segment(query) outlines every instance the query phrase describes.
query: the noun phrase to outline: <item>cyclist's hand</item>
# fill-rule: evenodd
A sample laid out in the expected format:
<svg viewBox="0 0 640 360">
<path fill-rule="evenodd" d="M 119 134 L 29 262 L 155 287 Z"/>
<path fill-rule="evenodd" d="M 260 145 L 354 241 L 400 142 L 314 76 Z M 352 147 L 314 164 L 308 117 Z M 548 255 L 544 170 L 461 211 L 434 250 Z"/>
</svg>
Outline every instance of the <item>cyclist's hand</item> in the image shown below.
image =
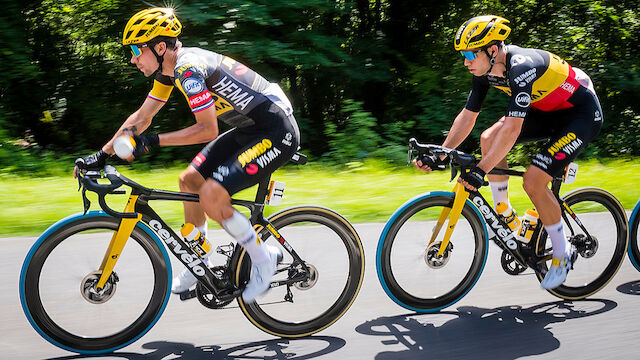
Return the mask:
<svg viewBox="0 0 640 360">
<path fill-rule="evenodd" d="M 446 160 L 442 160 L 439 156 L 431 155 L 424 155 L 420 158 L 418 157 L 413 160 L 414 166 L 420 170 L 426 172 L 437 170 L 444 170 L 447 164 Z"/>
<path fill-rule="evenodd" d="M 138 135 L 132 135 L 136 145 L 135 146 L 133 153 L 134 158 L 138 158 L 148 152 L 153 148 L 159 146 L 159 138 L 158 134 L 142 134 Z"/>
<path fill-rule="evenodd" d="M 84 158 L 80 158 L 76 159 L 73 174 L 74 178 L 77 178 L 78 172 L 79 171 L 85 172 L 89 170 L 98 170 L 104 167 L 107 159 L 110 155 L 106 153 L 102 149 L 97 152 Z"/>
<path fill-rule="evenodd" d="M 474 191 L 478 189 L 483 186 L 485 182 L 484 178 L 486 174 L 486 172 L 480 168 L 476 166 L 467 172 L 462 173 L 459 178 L 458 182 L 465 186 L 468 189 Z"/>
</svg>

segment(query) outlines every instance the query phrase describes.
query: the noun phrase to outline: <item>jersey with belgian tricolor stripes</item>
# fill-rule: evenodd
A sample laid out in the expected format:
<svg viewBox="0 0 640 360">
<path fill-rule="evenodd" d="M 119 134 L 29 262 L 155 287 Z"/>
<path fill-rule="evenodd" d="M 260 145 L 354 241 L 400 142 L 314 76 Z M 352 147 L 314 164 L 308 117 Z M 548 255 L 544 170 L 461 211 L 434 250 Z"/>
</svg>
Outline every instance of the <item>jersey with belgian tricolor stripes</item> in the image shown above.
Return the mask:
<svg viewBox="0 0 640 360">
<path fill-rule="evenodd" d="M 215 106 L 217 118 L 234 127 L 243 127 L 252 125 L 256 122 L 249 115 L 252 109 L 265 101 L 269 101 L 271 84 L 261 76 L 244 65 L 228 57 L 209 51 L 197 48 L 179 48 L 173 77 L 157 74 L 154 82 L 154 86 L 148 96 L 153 99 L 166 102 L 173 87 L 177 87 L 185 96 L 193 113 Z"/>
<path fill-rule="evenodd" d="M 488 75 L 477 77 L 473 76 L 472 87 L 465 108 L 475 112 L 479 111 L 489 88 L 492 86 L 504 92 L 511 97 L 504 116 L 525 118 L 529 107 L 546 112 L 555 111 L 573 107 L 570 98 L 580 85 L 576 79 L 576 73 L 568 63 L 559 57 L 549 52 L 537 49 L 523 48 L 516 46 L 510 45 L 503 48 L 506 54 L 506 68 L 505 77 L 499 77 Z"/>
</svg>

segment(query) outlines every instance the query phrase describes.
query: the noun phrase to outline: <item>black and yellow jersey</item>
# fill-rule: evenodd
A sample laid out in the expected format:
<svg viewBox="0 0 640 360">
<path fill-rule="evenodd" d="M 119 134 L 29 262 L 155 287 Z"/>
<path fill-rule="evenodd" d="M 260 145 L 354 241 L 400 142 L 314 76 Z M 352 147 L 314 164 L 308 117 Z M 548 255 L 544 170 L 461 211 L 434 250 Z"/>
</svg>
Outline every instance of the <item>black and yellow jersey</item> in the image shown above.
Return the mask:
<svg viewBox="0 0 640 360">
<path fill-rule="evenodd" d="M 504 92 L 511 97 L 504 116 L 519 117 L 525 118 L 529 107 L 546 112 L 561 110 L 573 107 L 570 98 L 579 86 L 574 69 L 564 60 L 558 56 L 543 50 L 526 48 L 511 45 L 503 47 L 506 54 L 506 70 L 504 78 L 488 75 L 478 77 L 474 76 L 472 82 L 472 89 L 469 95 L 465 108 L 475 112 L 479 111 L 489 88 L 492 86 Z"/>
<path fill-rule="evenodd" d="M 233 127 L 243 127 L 253 125 L 255 121 L 250 114 L 253 109 L 266 101 L 271 101 L 283 108 L 288 116 L 291 111 L 291 106 L 277 84 L 272 84 L 251 69 L 229 57 L 214 52 L 196 48 L 179 48 L 173 78 L 157 72 L 154 85 L 148 97 L 157 101 L 166 102 L 174 86 L 178 88 L 186 98 L 193 113 L 215 106 L 217 118 Z"/>
</svg>

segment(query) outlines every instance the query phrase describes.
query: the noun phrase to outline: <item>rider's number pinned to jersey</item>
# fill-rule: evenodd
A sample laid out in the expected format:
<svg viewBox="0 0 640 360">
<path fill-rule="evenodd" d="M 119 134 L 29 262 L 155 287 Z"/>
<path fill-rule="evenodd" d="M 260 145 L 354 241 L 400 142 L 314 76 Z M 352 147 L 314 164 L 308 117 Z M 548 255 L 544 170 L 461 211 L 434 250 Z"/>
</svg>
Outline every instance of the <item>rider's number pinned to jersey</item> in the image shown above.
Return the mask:
<svg viewBox="0 0 640 360">
<path fill-rule="evenodd" d="M 267 204 L 271 206 L 275 206 L 281 204 L 284 191 L 285 187 L 285 182 L 275 181 L 271 180 L 269 187 L 269 193 L 267 199 Z"/>
<path fill-rule="evenodd" d="M 563 182 L 566 184 L 570 184 L 574 182 L 575 182 L 577 175 L 578 168 L 578 164 L 572 162 L 566 167 L 564 176 L 563 177 Z"/>
</svg>

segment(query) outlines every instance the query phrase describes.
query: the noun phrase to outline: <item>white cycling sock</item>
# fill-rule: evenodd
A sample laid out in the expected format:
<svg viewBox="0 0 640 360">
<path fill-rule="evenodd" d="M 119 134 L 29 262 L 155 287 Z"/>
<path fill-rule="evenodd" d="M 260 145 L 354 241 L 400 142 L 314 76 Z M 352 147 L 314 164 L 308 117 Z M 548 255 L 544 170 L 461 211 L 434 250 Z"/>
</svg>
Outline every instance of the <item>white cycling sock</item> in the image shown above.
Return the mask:
<svg viewBox="0 0 640 360">
<path fill-rule="evenodd" d="M 232 216 L 228 219 L 222 221 L 223 228 L 246 250 L 254 264 L 259 264 L 269 261 L 269 256 L 267 248 L 258 237 L 250 222 L 246 217 L 236 210 L 235 210 Z"/>
<path fill-rule="evenodd" d="M 510 203 L 508 197 L 508 180 L 501 182 L 489 182 L 492 194 L 494 206 L 494 209 L 500 201 L 510 206 Z"/>
<path fill-rule="evenodd" d="M 553 251 L 553 257 L 558 258 L 565 258 L 569 256 L 569 245 L 565 235 L 562 221 L 552 225 L 546 226 L 545 225 L 545 229 L 551 239 Z"/>
</svg>

